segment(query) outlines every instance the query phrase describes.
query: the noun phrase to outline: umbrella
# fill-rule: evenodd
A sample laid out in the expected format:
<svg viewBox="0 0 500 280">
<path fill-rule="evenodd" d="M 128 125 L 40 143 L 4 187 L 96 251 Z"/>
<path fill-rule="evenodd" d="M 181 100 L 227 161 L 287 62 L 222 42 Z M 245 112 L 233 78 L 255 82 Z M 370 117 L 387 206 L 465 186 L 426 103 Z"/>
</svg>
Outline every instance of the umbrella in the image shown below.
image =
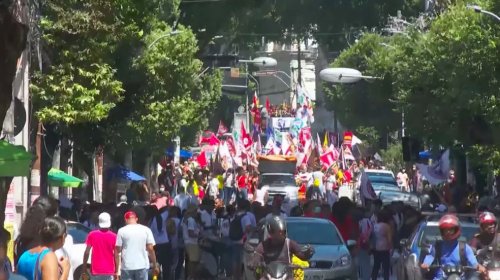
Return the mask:
<svg viewBox="0 0 500 280">
<path fill-rule="evenodd" d="M 48 175 L 48 184 L 51 186 L 64 187 L 68 187 L 75 188 L 81 186 L 82 180 L 76 177 L 70 175 L 60 170 L 53 168 L 49 170 Z"/>
<path fill-rule="evenodd" d="M 142 176 L 138 174 L 123 167 L 114 167 L 116 168 L 112 168 L 109 172 L 109 177 L 108 179 L 109 181 L 116 177 L 117 178 L 126 180 L 131 181 L 144 181 L 147 179 Z"/>
<path fill-rule="evenodd" d="M 192 157 L 192 153 L 190 151 L 184 150 L 180 150 L 180 157 L 183 158 L 190 158 Z M 170 148 L 166 150 L 165 155 L 173 157 L 174 155 L 174 150 Z"/>
<path fill-rule="evenodd" d="M 27 152 L 23 146 L 19 146 L 13 145 L 5 141 L 0 141 L 0 177 L 26 176 L 28 176 L 33 158 L 32 154 Z"/>
</svg>

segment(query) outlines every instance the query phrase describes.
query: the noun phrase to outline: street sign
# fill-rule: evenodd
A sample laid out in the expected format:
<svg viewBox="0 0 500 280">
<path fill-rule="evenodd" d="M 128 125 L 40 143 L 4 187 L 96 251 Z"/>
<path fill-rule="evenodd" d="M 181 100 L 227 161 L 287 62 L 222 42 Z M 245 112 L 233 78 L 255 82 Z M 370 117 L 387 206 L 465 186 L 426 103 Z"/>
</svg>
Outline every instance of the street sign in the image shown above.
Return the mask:
<svg viewBox="0 0 500 280">
<path fill-rule="evenodd" d="M 276 75 L 277 73 L 277 71 L 275 70 L 260 70 L 262 71 L 253 72 L 253 76 L 259 77 L 272 76 Z"/>
<path fill-rule="evenodd" d="M 240 69 L 238 68 L 231 68 L 230 72 L 230 76 L 233 78 L 238 78 L 240 75 Z"/>
</svg>

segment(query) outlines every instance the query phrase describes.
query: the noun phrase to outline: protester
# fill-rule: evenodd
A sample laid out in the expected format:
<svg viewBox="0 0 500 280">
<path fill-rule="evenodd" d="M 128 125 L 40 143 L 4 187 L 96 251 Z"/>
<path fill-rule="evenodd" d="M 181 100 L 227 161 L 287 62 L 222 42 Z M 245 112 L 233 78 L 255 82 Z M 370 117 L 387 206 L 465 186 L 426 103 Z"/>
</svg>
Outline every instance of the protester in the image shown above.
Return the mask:
<svg viewBox="0 0 500 280">
<path fill-rule="evenodd" d="M 124 216 L 127 225 L 118 230 L 115 251 L 115 274 L 119 274 L 118 269 L 121 268 L 120 278 L 123 280 L 148 280 L 148 271 L 150 267 L 150 262 L 153 266 L 153 274 L 158 275 L 160 270 L 156 264 L 156 256 L 154 250 L 155 241 L 152 232 L 148 227 L 138 224 L 138 217 L 136 213 L 132 211 L 128 211 Z"/>
<path fill-rule="evenodd" d="M 43 279 L 52 279 L 67 280 L 70 272 L 70 266 L 69 259 L 66 257 L 57 258 L 55 251 L 63 247 L 66 235 L 66 226 L 63 220 L 57 217 L 48 217 L 43 220 L 38 234 L 40 244 L 24 252 L 19 258 L 17 266 L 17 272 L 28 280 Z"/>
<path fill-rule="evenodd" d="M 86 248 L 83 259 L 83 263 L 87 265 L 91 249 L 92 250 L 91 265 L 90 264 L 91 272 L 90 279 L 101 280 L 111 280 L 116 276 L 115 271 L 115 259 L 114 252 L 117 236 L 115 233 L 110 230 L 111 226 L 111 217 L 108 213 L 104 212 L 98 216 L 98 221 L 99 229 L 94 230 L 89 233 L 86 240 Z M 82 276 L 89 276 L 87 266 L 83 265 Z"/>
</svg>

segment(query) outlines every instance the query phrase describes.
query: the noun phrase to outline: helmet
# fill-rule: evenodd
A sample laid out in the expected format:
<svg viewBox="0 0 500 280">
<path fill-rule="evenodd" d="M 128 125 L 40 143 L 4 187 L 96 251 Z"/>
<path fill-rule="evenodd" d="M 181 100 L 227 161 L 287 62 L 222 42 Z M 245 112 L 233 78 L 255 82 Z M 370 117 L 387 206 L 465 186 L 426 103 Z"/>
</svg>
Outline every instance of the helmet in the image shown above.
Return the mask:
<svg viewBox="0 0 500 280">
<path fill-rule="evenodd" d="M 458 238 L 461 234 L 460 224 L 458 219 L 455 215 L 447 214 L 440 218 L 439 222 L 438 222 L 441 233 L 443 240 L 453 240 L 458 239 Z"/>
<path fill-rule="evenodd" d="M 494 225 L 493 226 L 493 228 L 489 228 L 492 232 L 493 233 L 494 233 L 497 222 L 497 220 L 494 214 L 490 212 L 484 212 L 480 214 L 479 219 L 479 223 L 482 230 L 484 230 L 488 229 L 488 226 Z"/>
<path fill-rule="evenodd" d="M 272 234 L 277 233 L 280 231 L 282 231 L 284 233 L 286 233 L 286 223 L 284 219 L 279 216 L 275 215 L 272 215 L 267 221 L 267 230 L 269 234 Z"/>
</svg>

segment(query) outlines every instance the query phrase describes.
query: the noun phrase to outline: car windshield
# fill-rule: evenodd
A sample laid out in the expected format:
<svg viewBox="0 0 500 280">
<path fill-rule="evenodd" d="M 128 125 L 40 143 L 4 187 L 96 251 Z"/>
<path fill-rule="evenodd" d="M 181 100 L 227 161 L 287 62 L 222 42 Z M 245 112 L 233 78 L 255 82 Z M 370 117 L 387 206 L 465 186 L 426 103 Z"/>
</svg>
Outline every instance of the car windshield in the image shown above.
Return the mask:
<svg viewBox="0 0 500 280">
<path fill-rule="evenodd" d="M 437 225 L 433 226 L 426 226 L 425 229 L 420 232 L 418 246 L 421 247 L 425 245 L 433 244 L 436 240 L 442 240 L 441 234 Z M 475 234 L 479 231 L 479 226 L 462 226 L 461 231 L 461 237 L 458 239 L 461 241 L 467 242 L 472 239 Z"/>
<path fill-rule="evenodd" d="M 381 177 L 394 178 L 392 174 L 390 173 L 383 172 L 369 171 L 371 172 L 366 172 L 370 179 L 373 177 Z"/>
<path fill-rule="evenodd" d="M 289 174 L 276 174 L 270 175 L 272 174 L 266 174 L 261 177 L 261 185 L 267 185 L 271 187 L 274 185 L 287 185 L 296 186 L 296 184 L 293 175 Z"/>
<path fill-rule="evenodd" d="M 396 191 L 400 191 L 400 188 L 397 186 L 392 184 L 384 183 L 372 183 L 374 190 L 385 190 Z"/>
<path fill-rule="evenodd" d="M 85 243 L 87 236 L 90 231 L 90 229 L 80 224 L 74 223 L 70 223 L 72 224 L 67 224 L 67 231 L 69 235 L 73 238 L 73 243 L 76 244 L 81 244 Z"/>
<path fill-rule="evenodd" d="M 378 182 L 379 183 L 391 183 L 397 185 L 397 183 L 393 177 L 385 176 L 372 176 L 368 175 L 369 178 L 372 183 Z"/>
<path fill-rule="evenodd" d="M 303 245 L 309 244 L 314 245 L 342 245 L 343 243 L 340 237 L 335 229 L 334 225 L 330 223 L 321 223 L 302 221 L 304 222 L 287 222 L 287 229 L 289 238 Z"/>
</svg>

